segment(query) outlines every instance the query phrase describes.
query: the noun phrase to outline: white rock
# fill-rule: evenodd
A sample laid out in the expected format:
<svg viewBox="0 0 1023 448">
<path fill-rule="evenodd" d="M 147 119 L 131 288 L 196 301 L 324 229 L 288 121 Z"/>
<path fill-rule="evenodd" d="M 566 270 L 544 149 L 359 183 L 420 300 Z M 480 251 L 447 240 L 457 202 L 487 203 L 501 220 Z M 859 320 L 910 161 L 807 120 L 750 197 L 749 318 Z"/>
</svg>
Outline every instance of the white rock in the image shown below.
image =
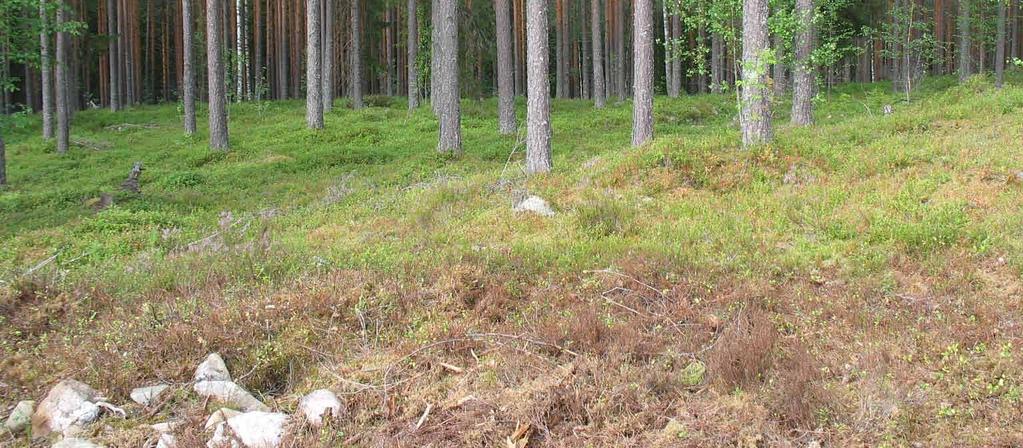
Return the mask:
<svg viewBox="0 0 1023 448">
<path fill-rule="evenodd" d="M 542 216 L 551 217 L 555 215 L 555 213 L 546 200 L 537 196 L 533 195 L 520 202 L 513 207 L 513 211 L 518 212 L 528 212 L 537 214 Z"/>
<path fill-rule="evenodd" d="M 288 416 L 282 413 L 254 412 L 248 412 L 229 419 L 225 422 L 218 425 L 214 434 L 207 444 L 207 448 L 277 448 L 280 444 L 284 434 Z"/>
<path fill-rule="evenodd" d="M 323 418 L 328 415 L 333 415 L 335 418 L 341 415 L 342 404 L 336 395 L 331 391 L 324 389 L 320 389 L 312 392 L 301 399 L 298 406 L 300 412 L 311 425 L 320 427 L 323 423 Z"/>
<path fill-rule="evenodd" d="M 231 381 L 231 377 L 224 361 L 218 353 L 210 353 L 207 357 L 196 369 L 193 379 L 195 382 L 206 381 Z"/>
<path fill-rule="evenodd" d="M 204 425 L 204 429 L 208 431 L 215 428 L 219 424 L 224 422 L 231 418 L 243 413 L 229 408 L 221 408 L 212 414 L 211 414 Z"/>
<path fill-rule="evenodd" d="M 133 401 L 143 406 L 148 406 L 154 402 L 161 394 L 169 388 L 169 386 L 165 384 L 158 384 L 158 385 L 136 388 L 131 391 L 130 396 Z"/>
<path fill-rule="evenodd" d="M 253 411 L 268 411 L 271 409 L 261 402 L 243 388 L 235 383 L 230 381 L 202 381 L 194 384 L 193 388 L 195 392 L 204 397 L 209 397 L 234 408 L 240 409 L 246 412 Z"/>
<path fill-rule="evenodd" d="M 174 435 L 169 433 L 165 433 L 160 436 L 156 444 L 156 448 L 176 448 L 176 439 Z"/>
<path fill-rule="evenodd" d="M 85 439 L 75 438 L 65 438 L 52 445 L 52 448 L 103 448 L 102 446 L 93 443 Z"/>
<path fill-rule="evenodd" d="M 171 421 L 160 423 L 150 425 L 150 428 L 157 432 L 162 434 L 171 432 L 182 425 L 185 422 L 178 420 L 174 420 L 176 421 Z"/>
<path fill-rule="evenodd" d="M 44 437 L 51 433 L 59 433 L 65 436 L 73 435 L 86 425 L 96 420 L 101 414 L 101 407 L 95 403 L 102 399 L 96 391 L 87 385 L 72 379 L 62 381 L 52 388 L 43 400 L 39 404 L 32 417 L 32 434 L 36 437 Z"/>
<path fill-rule="evenodd" d="M 4 424 L 5 429 L 16 434 L 27 428 L 31 423 L 31 418 L 35 403 L 34 401 L 22 401 L 17 404 L 8 417 Z"/>
</svg>

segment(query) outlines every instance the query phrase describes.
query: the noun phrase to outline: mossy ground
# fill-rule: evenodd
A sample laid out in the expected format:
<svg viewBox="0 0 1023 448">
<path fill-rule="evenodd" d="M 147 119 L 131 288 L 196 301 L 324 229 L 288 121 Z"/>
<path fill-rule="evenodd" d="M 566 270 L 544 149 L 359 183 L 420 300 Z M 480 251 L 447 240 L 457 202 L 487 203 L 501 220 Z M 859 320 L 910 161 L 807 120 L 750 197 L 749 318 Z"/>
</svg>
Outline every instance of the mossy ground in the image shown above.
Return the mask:
<svg viewBox="0 0 1023 448">
<path fill-rule="evenodd" d="M 301 101 L 231 105 L 231 152 L 210 152 L 202 135 L 183 137 L 175 106 L 144 106 L 123 112 L 87 111 L 75 115 L 72 137 L 83 145 L 60 157 L 41 139 L 35 117 L 20 118 L 6 133 L 11 186 L 0 192 L 0 332 L 0 398 L 5 404 L 40 395 L 56 379 L 74 375 L 124 402 L 130 388 L 158 380 L 182 383 L 205 353 L 219 350 L 248 387 L 285 410 L 294 409 L 294 395 L 323 385 L 346 393 L 350 415 L 331 437 L 311 435 L 297 444 L 329 439 L 354 445 L 503 444 L 519 422 L 529 422 L 536 446 L 667 446 L 827 444 L 884 446 L 1021 444 L 1023 377 L 1020 274 L 1023 267 L 1023 187 L 1011 180 L 1023 167 L 1023 89 L 1016 78 L 1000 92 L 981 77 L 959 87 L 949 78 L 928 79 L 907 104 L 885 84 L 850 84 L 822 94 L 814 128 L 789 127 L 785 101 L 778 102 L 776 142 L 751 151 L 739 150 L 733 95 L 706 95 L 656 99 L 656 141 L 640 149 L 628 148 L 632 109 L 626 102 L 597 112 L 585 101 L 554 101 L 554 173 L 529 179 L 521 176 L 518 138 L 496 134 L 496 101 L 463 102 L 464 157 L 450 158 L 434 152 L 437 127 L 428 107 L 409 115 L 400 102 L 360 111 L 337 107 L 321 132 L 306 130 Z M 559 213 L 553 218 L 514 215 L 511 202 L 524 193 L 542 195 Z M 145 164 L 141 196 L 118 191 L 134 161 Z M 411 430 L 428 404 L 437 406 L 423 428 Z M 113 194 L 114 206 L 98 211 L 94 206 L 105 192 Z M 882 116 L 883 104 L 894 104 L 894 115 Z"/>
</svg>

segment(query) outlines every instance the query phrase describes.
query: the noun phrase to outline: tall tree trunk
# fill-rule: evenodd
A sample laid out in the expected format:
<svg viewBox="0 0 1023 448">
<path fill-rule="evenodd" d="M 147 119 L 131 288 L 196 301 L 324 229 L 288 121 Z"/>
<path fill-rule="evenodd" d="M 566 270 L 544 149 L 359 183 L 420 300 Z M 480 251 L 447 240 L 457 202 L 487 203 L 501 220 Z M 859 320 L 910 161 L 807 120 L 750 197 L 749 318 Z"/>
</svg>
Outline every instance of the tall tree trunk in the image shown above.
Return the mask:
<svg viewBox="0 0 1023 448">
<path fill-rule="evenodd" d="M 56 43 L 55 95 L 56 103 L 57 141 L 57 152 L 64 155 L 69 148 L 69 130 L 70 122 L 69 100 L 68 47 L 68 33 L 64 31 L 57 32 Z M 65 5 L 60 5 L 57 10 L 55 23 L 56 29 L 62 28 L 65 20 Z"/>
<path fill-rule="evenodd" d="M 2 133 L 2 129 L 0 129 L 0 186 L 7 185 L 6 164 L 6 151 L 5 144 Z"/>
<path fill-rule="evenodd" d="M 555 0 L 555 42 L 556 50 L 555 71 L 556 71 L 555 82 L 556 98 L 566 98 L 566 89 L 567 77 L 565 71 L 565 58 L 564 43 L 567 37 L 564 32 L 563 27 L 564 17 L 565 13 L 564 8 L 564 0 Z"/>
<path fill-rule="evenodd" d="M 601 14 L 601 0 L 591 0 L 591 30 L 592 52 L 593 86 L 592 91 L 595 108 L 602 109 L 606 106 L 606 89 L 603 56 L 604 52 L 603 47 L 603 38 Z"/>
<path fill-rule="evenodd" d="M 193 24 L 192 11 L 192 0 L 181 0 L 182 8 L 183 78 L 181 82 L 184 108 L 184 126 L 186 135 L 192 135 L 196 132 L 195 91 L 195 78 L 194 69 L 192 29 Z"/>
<path fill-rule="evenodd" d="M 682 27 L 681 18 L 678 14 L 674 14 L 671 21 L 673 45 L 672 64 L 672 88 L 676 97 L 681 96 L 683 90 L 682 86 L 683 82 L 682 65 L 682 55 L 678 53 L 684 48 L 680 43 L 682 36 Z"/>
<path fill-rule="evenodd" d="M 351 49 L 350 74 L 349 78 L 350 82 L 350 98 L 352 107 L 356 109 L 361 109 L 364 107 L 362 91 L 362 60 L 361 37 L 361 11 L 360 4 L 362 0 L 352 0 L 351 9 Z"/>
<path fill-rule="evenodd" d="M 671 60 L 672 53 L 671 24 L 671 19 L 668 4 L 668 0 L 662 0 L 662 21 L 664 53 L 665 87 L 665 91 L 668 96 L 674 98 L 676 96 L 672 90 L 672 83 Z"/>
<path fill-rule="evenodd" d="M 616 67 L 616 88 L 619 101 L 624 101 L 627 95 L 626 81 L 625 44 L 625 19 L 626 17 L 624 4 L 626 0 L 616 0 L 616 4 L 617 8 L 615 26 L 616 42 L 617 46 L 616 51 L 617 62 Z"/>
<path fill-rule="evenodd" d="M 206 20 L 208 92 L 209 100 L 209 145 L 211 149 L 220 150 L 228 150 L 229 144 L 227 106 L 227 96 L 225 78 L 225 67 L 223 55 L 223 9 L 222 0 L 207 0 Z"/>
<path fill-rule="evenodd" d="M 120 83 L 119 78 L 119 53 L 116 23 L 120 18 L 117 14 L 116 0 L 106 0 L 108 46 L 108 54 L 109 106 L 112 111 L 117 111 L 121 108 L 119 87 Z"/>
<path fill-rule="evenodd" d="M 971 74 L 971 48 L 972 46 L 970 34 L 970 7 L 969 0 L 959 0 L 959 7 L 957 25 L 959 35 L 958 64 L 958 73 L 960 81 L 965 81 Z"/>
<path fill-rule="evenodd" d="M 335 17 L 334 0 L 322 0 L 323 4 L 323 13 L 322 34 L 321 38 L 323 46 L 322 53 L 322 95 L 323 113 L 331 112 L 333 108 L 335 79 L 334 78 L 334 25 Z"/>
<path fill-rule="evenodd" d="M 458 28 L 459 20 L 458 6 L 459 0 L 439 0 L 435 3 L 438 8 L 437 15 L 438 22 L 433 25 L 437 28 L 438 47 L 439 52 L 436 56 L 438 60 L 437 85 L 442 87 L 442 97 L 437 107 L 439 126 L 439 136 L 437 150 L 442 153 L 461 154 L 462 150 L 462 143 L 460 115 L 459 60 Z"/>
<path fill-rule="evenodd" d="M 996 76 L 995 84 L 997 88 L 1001 88 L 1004 80 L 1004 69 L 1006 57 L 1005 53 L 1006 41 L 1006 0 L 997 0 L 998 6 L 998 18 L 996 44 L 995 70 Z"/>
<path fill-rule="evenodd" d="M 782 62 L 784 57 L 782 37 L 782 33 L 775 33 L 772 37 L 776 60 L 772 67 L 773 73 L 772 77 L 773 87 L 773 95 L 779 98 L 784 95 L 787 88 L 786 75 L 786 68 L 784 63 Z"/>
<path fill-rule="evenodd" d="M 793 94 L 792 110 L 791 115 L 792 123 L 798 125 L 808 125 L 812 123 L 812 99 L 814 83 L 814 75 L 811 58 L 815 37 L 815 30 L 813 22 L 814 10 L 813 0 L 796 0 L 796 18 L 800 27 L 796 35 Z"/>
<path fill-rule="evenodd" d="M 42 131 L 44 139 L 52 139 L 54 136 L 54 82 L 52 78 L 52 72 L 50 52 L 50 43 L 49 32 L 46 8 L 46 0 L 40 0 L 39 13 L 42 29 L 40 33 L 40 54 L 41 58 L 40 65 L 41 69 L 42 113 Z"/>
<path fill-rule="evenodd" d="M 552 168 L 551 147 L 550 99 L 550 82 L 548 76 L 549 53 L 548 42 L 548 9 L 547 0 L 527 0 L 526 12 L 527 44 L 527 133 L 526 172 L 530 174 L 549 172 Z"/>
<path fill-rule="evenodd" d="M 633 112 L 633 130 L 632 143 L 633 147 L 639 147 L 651 140 L 654 134 L 653 125 L 654 52 L 653 44 L 654 36 L 652 0 L 633 0 L 633 48 L 634 60 L 633 69 L 634 89 Z"/>
<path fill-rule="evenodd" d="M 408 0 L 407 44 L 408 94 L 408 106 L 411 111 L 419 107 L 419 74 L 418 59 L 419 31 L 417 9 L 417 0 Z"/>
<path fill-rule="evenodd" d="M 306 53 L 306 112 L 307 126 L 312 129 L 323 129 L 322 66 L 321 19 L 322 14 L 320 0 L 306 0 L 306 40 L 307 44 Z"/>
<path fill-rule="evenodd" d="M 512 40 L 511 15 L 509 0 L 494 0 L 496 20 L 497 48 L 497 66 L 499 102 L 499 133 L 504 134 L 512 134 L 516 132 L 515 98 L 514 93 L 514 77 L 512 59 Z"/>
<path fill-rule="evenodd" d="M 743 24 L 742 85 L 740 122 L 742 130 L 742 140 L 744 148 L 769 142 L 772 138 L 770 100 L 768 88 L 768 65 L 765 58 L 768 47 L 768 0 L 744 0 L 743 13 Z"/>
</svg>

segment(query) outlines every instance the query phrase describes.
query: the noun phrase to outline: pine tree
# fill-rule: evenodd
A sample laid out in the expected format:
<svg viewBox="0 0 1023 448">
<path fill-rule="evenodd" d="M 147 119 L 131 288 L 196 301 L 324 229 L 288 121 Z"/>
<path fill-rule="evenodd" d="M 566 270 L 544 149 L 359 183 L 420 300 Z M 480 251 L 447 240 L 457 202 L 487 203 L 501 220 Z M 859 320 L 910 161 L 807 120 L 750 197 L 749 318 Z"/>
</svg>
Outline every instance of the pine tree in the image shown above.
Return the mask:
<svg viewBox="0 0 1023 448">
<path fill-rule="evenodd" d="M 57 10 L 55 24 L 57 30 L 56 45 L 55 91 L 57 132 L 57 152 L 64 155 L 69 148 L 70 107 L 68 94 L 70 82 L 68 70 L 68 31 L 62 30 L 65 20 L 65 10 L 64 5 L 60 5 Z"/>
<path fill-rule="evenodd" d="M 812 123 L 812 100 L 814 85 L 814 77 L 811 56 L 813 50 L 815 29 L 813 24 L 814 12 L 814 5 L 813 0 L 796 0 L 796 15 L 800 27 L 796 35 L 795 50 L 795 70 L 793 84 L 793 98 L 791 116 L 792 123 L 798 125 L 808 125 Z"/>
<path fill-rule="evenodd" d="M 769 142 L 772 138 L 770 100 L 768 89 L 768 66 L 766 57 L 768 50 L 768 0 L 744 0 L 743 12 L 742 84 L 740 123 L 742 131 L 742 140 L 744 148 Z"/>
<path fill-rule="evenodd" d="M 459 21 L 458 6 L 459 0 L 436 0 L 438 22 L 433 23 L 437 30 L 437 70 L 435 74 L 438 86 L 442 86 L 442 96 L 437 105 L 439 127 L 438 151 L 442 153 L 460 154 L 462 150 L 459 89 L 458 26 Z"/>
<path fill-rule="evenodd" d="M 528 93 L 527 104 L 527 138 L 526 173 L 531 174 L 548 172 L 552 169 L 551 150 L 550 95 L 550 84 L 547 69 L 549 63 L 548 32 L 548 11 L 547 0 L 527 0 L 526 14 L 527 38 L 527 89 Z"/>
<path fill-rule="evenodd" d="M 494 0 L 496 20 L 497 46 L 497 69 L 499 101 L 499 133 L 504 134 L 512 134 L 516 132 L 515 100 L 514 95 L 514 77 L 512 61 L 512 42 L 511 15 L 509 0 Z"/>
<path fill-rule="evenodd" d="M 632 143 L 633 147 L 638 147 L 648 142 L 653 136 L 653 98 L 654 52 L 653 43 L 654 37 L 652 0 L 633 0 L 634 9 L 633 20 L 633 49 L 634 59 L 633 70 L 634 88 L 633 111 L 633 130 Z"/>
<path fill-rule="evenodd" d="M 603 38 L 601 12 L 601 0 L 591 0 L 591 33 L 593 61 L 592 65 L 593 73 L 593 96 L 595 108 L 600 109 L 604 108 L 606 103 L 606 92 L 604 70 L 604 64 L 602 59 L 604 51 L 603 46 Z"/>
<path fill-rule="evenodd" d="M 181 81 L 184 111 L 184 127 L 186 135 L 192 135 L 196 132 L 195 91 L 195 78 L 193 65 L 194 61 L 192 54 L 193 49 L 192 34 L 192 28 L 193 22 L 192 17 L 191 4 L 192 0 L 181 0 L 182 8 L 182 30 L 183 78 Z"/>
<path fill-rule="evenodd" d="M 356 109 L 360 109 L 364 107 L 362 91 L 362 66 L 361 29 L 361 15 L 360 6 L 361 0 L 352 0 L 351 7 L 351 47 L 350 52 L 351 56 L 350 67 L 350 98 L 352 107 Z"/>
<path fill-rule="evenodd" d="M 416 0 L 408 0 L 407 8 L 408 22 L 407 36 L 408 82 L 408 106 L 411 111 L 419 107 L 419 80 L 418 57 L 419 35 L 417 4 Z"/>
<path fill-rule="evenodd" d="M 41 24 L 40 37 L 40 60 L 42 103 L 42 133 L 44 139 L 50 139 L 54 138 L 54 81 L 52 77 L 53 70 L 51 66 L 49 30 L 47 26 L 48 21 L 47 16 L 46 0 L 40 0 L 39 9 L 39 15 Z"/>
<path fill-rule="evenodd" d="M 227 150 L 229 146 L 227 107 L 227 97 L 225 77 L 225 67 L 223 55 L 223 9 L 222 0 L 207 0 L 206 20 L 208 93 L 209 99 L 209 145 L 211 149 L 220 150 Z"/>
<path fill-rule="evenodd" d="M 306 7 L 306 32 L 307 36 L 306 61 L 306 116 L 307 126 L 312 129 L 323 129 L 322 76 L 322 65 L 321 24 L 320 19 L 322 14 L 320 0 L 307 0 Z"/>
</svg>

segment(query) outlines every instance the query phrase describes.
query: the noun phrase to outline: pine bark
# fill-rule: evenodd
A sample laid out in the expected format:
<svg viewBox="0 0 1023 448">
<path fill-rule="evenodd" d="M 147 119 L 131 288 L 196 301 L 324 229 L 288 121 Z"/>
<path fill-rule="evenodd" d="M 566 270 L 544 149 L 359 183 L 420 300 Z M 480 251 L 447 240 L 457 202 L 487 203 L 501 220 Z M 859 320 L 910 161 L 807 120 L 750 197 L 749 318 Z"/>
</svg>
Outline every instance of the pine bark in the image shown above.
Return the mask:
<svg viewBox="0 0 1023 448">
<path fill-rule="evenodd" d="M 682 92 L 682 56 L 679 52 L 679 47 L 674 46 L 679 44 L 682 34 L 681 19 L 677 13 L 671 17 L 672 37 L 673 42 L 673 50 L 671 62 L 671 89 L 675 97 L 681 96 Z"/>
<path fill-rule="evenodd" d="M 740 123 L 742 131 L 742 140 L 744 148 L 769 142 L 772 138 L 770 100 L 768 88 L 768 67 L 766 57 L 768 50 L 768 0 L 744 0 L 743 13 L 743 26 L 742 85 Z"/>
<path fill-rule="evenodd" d="M 504 134 L 512 134 L 516 132 L 516 123 L 514 89 L 514 77 L 512 59 L 512 43 L 511 14 L 509 0 L 494 0 L 496 22 L 497 44 L 497 68 L 499 103 L 499 133 Z"/>
<path fill-rule="evenodd" d="M 1006 57 L 1005 53 L 1006 43 L 1006 0 L 997 0 L 998 6 L 996 46 L 995 69 L 996 78 L 995 81 L 996 88 L 1002 88 L 1004 80 L 1004 70 Z"/>
<path fill-rule="evenodd" d="M 412 110 L 419 108 L 419 75 L 418 60 L 419 30 L 416 0 L 408 0 L 407 8 L 408 10 L 407 49 L 408 105 L 409 109 Z"/>
<path fill-rule="evenodd" d="M 64 155 L 69 148 L 69 129 L 70 123 L 69 98 L 68 93 L 69 89 L 68 56 L 68 33 L 62 31 L 57 33 L 55 50 L 56 56 L 55 79 L 55 87 L 57 134 L 57 152 Z M 57 10 L 55 24 L 57 29 L 61 28 L 65 19 L 64 5 L 60 5 Z"/>
<path fill-rule="evenodd" d="M 633 52 L 634 56 L 633 71 L 634 88 L 633 109 L 633 130 L 632 143 L 633 147 L 638 147 L 643 145 L 653 138 L 654 133 L 653 124 L 654 50 L 653 46 L 654 36 L 652 0 L 633 0 Z"/>
<path fill-rule="evenodd" d="M 970 16 L 970 7 L 969 0 L 959 0 L 959 5 L 957 29 L 959 36 L 959 47 L 957 56 L 958 60 L 958 74 L 960 81 L 965 81 L 971 74 L 971 64 L 972 60 L 971 55 Z"/>
<path fill-rule="evenodd" d="M 225 78 L 225 65 L 223 55 L 223 7 L 222 0 L 207 0 L 206 20 L 208 92 L 209 100 L 209 145 L 211 149 L 220 150 L 227 150 L 229 145 L 227 106 L 227 96 Z"/>
<path fill-rule="evenodd" d="M 7 185 L 6 164 L 6 149 L 4 139 L 3 140 L 2 130 L 0 130 L 0 186 Z"/>
<path fill-rule="evenodd" d="M 616 88 L 619 101 L 624 101 L 627 95 L 626 80 L 625 47 L 625 17 L 626 17 L 624 4 L 625 0 L 616 0 L 617 7 L 615 24 L 616 46 Z"/>
<path fill-rule="evenodd" d="M 49 32 L 45 0 L 40 0 L 39 13 L 42 29 L 40 33 L 40 54 L 41 58 L 40 65 L 41 69 L 42 113 L 42 131 L 44 139 L 50 139 L 54 138 L 54 82 L 52 78 L 52 74 Z"/>
<path fill-rule="evenodd" d="M 565 41 L 567 37 L 564 32 L 563 25 L 565 17 L 564 4 L 564 0 L 554 0 L 556 5 L 555 12 L 555 43 L 556 49 L 555 58 L 556 82 L 555 89 L 557 98 L 566 98 L 566 88 L 567 80 L 565 60 L 566 60 L 565 49 Z"/>
<path fill-rule="evenodd" d="M 671 27 L 671 21 L 668 6 L 668 0 L 662 0 L 662 22 L 664 53 L 665 91 L 669 97 L 675 97 L 672 87 L 671 58 L 672 52 Z"/>
<path fill-rule="evenodd" d="M 591 36 L 593 61 L 592 65 L 593 71 L 593 88 L 592 90 L 595 108 L 600 109 L 606 107 L 606 92 L 603 57 L 604 52 L 603 47 L 602 21 L 601 18 L 601 0 L 591 0 Z"/>
<path fill-rule="evenodd" d="M 812 100 L 814 85 L 814 75 L 811 58 L 815 37 L 815 31 L 813 22 L 814 6 L 813 0 L 796 0 L 796 18 L 800 27 L 796 34 L 793 91 L 793 98 L 791 116 L 792 123 L 798 125 L 812 125 Z"/>
<path fill-rule="evenodd" d="M 335 17 L 334 0 L 322 0 L 323 17 L 321 41 L 323 46 L 322 51 L 322 109 L 325 114 L 333 110 L 335 78 L 334 80 L 334 23 Z"/>
<path fill-rule="evenodd" d="M 193 51 L 192 28 L 193 24 L 192 11 L 192 0 L 181 0 L 182 8 L 182 42 L 183 68 L 182 91 L 184 111 L 184 127 L 186 135 L 193 135 L 196 131 L 195 92 L 195 81 Z"/>
<path fill-rule="evenodd" d="M 551 151 L 550 94 L 550 83 L 547 71 L 549 60 L 548 8 L 547 0 L 527 0 L 526 16 L 527 36 L 527 139 L 526 170 L 527 174 L 546 173 L 552 169 Z"/>
<path fill-rule="evenodd" d="M 352 107 L 356 109 L 362 109 L 364 105 L 362 90 L 362 59 L 361 36 L 361 11 L 360 4 L 362 0 L 352 0 L 351 9 L 351 49 L 350 74 L 349 78 L 350 82 L 350 98 Z"/>
<path fill-rule="evenodd" d="M 108 44 L 108 52 L 109 106 L 112 111 L 117 111 L 121 109 L 119 87 L 120 83 L 119 78 L 119 52 L 117 34 L 116 23 L 119 18 L 116 13 L 117 9 L 115 0 L 107 0 L 106 3 Z"/>
<path fill-rule="evenodd" d="M 306 5 L 306 106 L 306 112 L 307 126 L 312 129 L 323 129 L 322 73 L 321 12 L 322 14 L 320 0 L 307 0 Z"/>
<path fill-rule="evenodd" d="M 439 134 L 437 150 L 442 153 L 461 154 L 462 150 L 462 139 L 460 122 L 458 36 L 458 25 L 459 21 L 458 8 L 458 0 L 437 0 L 437 21 L 434 25 L 437 29 L 438 46 L 437 82 L 443 94 L 437 106 L 439 125 Z"/>
</svg>

